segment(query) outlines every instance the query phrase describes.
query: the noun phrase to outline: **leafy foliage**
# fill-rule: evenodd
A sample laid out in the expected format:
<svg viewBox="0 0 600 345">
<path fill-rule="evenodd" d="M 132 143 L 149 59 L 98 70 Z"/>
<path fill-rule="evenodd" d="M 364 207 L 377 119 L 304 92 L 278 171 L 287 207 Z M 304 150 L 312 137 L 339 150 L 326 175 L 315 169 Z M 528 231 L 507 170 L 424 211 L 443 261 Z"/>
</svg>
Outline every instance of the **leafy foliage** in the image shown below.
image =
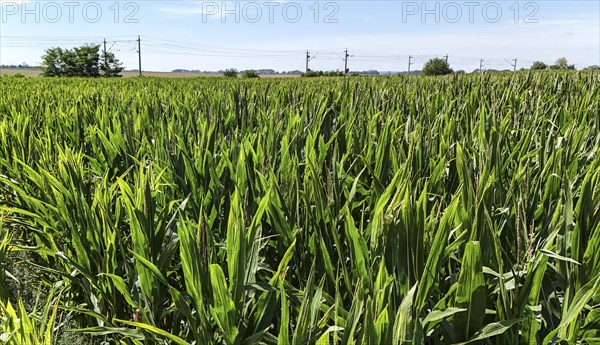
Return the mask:
<svg viewBox="0 0 600 345">
<path fill-rule="evenodd" d="M 41 70 L 43 76 L 52 77 L 119 77 L 123 69 L 119 60 L 115 58 L 114 54 L 109 52 L 103 52 L 101 57 L 99 51 L 100 45 L 84 45 L 73 49 L 51 48 L 47 50 L 42 58 Z"/>
<path fill-rule="evenodd" d="M 260 77 L 257 71 L 253 70 L 246 70 L 242 73 L 241 77 L 244 78 L 258 78 Z"/>
<path fill-rule="evenodd" d="M 550 66 L 549 68 L 555 70 L 574 70 L 575 68 L 575 66 L 574 65 L 570 65 L 569 66 L 568 61 L 565 57 L 561 57 L 556 60 L 555 64 Z"/>
<path fill-rule="evenodd" d="M 535 61 L 532 65 L 530 69 L 533 70 L 546 70 L 548 67 L 544 62 L 540 61 Z"/>
<path fill-rule="evenodd" d="M 103 51 L 100 58 L 100 71 L 101 76 L 109 78 L 116 77 L 121 77 L 121 73 L 124 69 L 121 62 L 117 59 L 113 53 L 107 51 Z"/>
<path fill-rule="evenodd" d="M 453 71 L 448 63 L 444 59 L 438 58 L 433 58 L 425 63 L 425 64 L 421 73 L 427 76 L 437 76 L 451 74 Z"/>
<path fill-rule="evenodd" d="M 53 293 L 47 299 L 39 313 L 36 307 L 31 313 L 28 313 L 22 301 L 18 301 L 18 307 L 15 309 L 11 303 L 7 300 L 0 299 L 0 343 L 10 345 L 33 344 L 52 344 L 53 336 L 54 332 L 53 329 L 56 323 L 58 306 L 60 299 Z"/>
<path fill-rule="evenodd" d="M 228 69 L 226 69 L 223 73 L 224 76 L 230 78 L 236 78 L 238 75 L 238 71 L 236 69 L 232 68 Z"/>
<path fill-rule="evenodd" d="M 415 77 L 319 79 L 263 79 L 250 83 L 224 79 L 78 79 L 55 83 L 46 79 L 0 78 L 0 141 L 0 212 L 2 228 L 11 232 L 0 247 L 0 256 L 11 247 L 29 252 L 51 302 L 40 310 L 20 312 L 21 318 L 65 313 L 75 316 L 83 331 L 109 343 L 240 344 L 359 344 L 439 343 L 482 344 L 593 343 L 600 335 L 600 157 L 598 153 L 600 80 L 594 72 L 550 73 L 462 76 L 437 79 Z M 46 316 L 26 343 L 49 341 L 63 325 Z M 18 324 L 3 322 L 2 333 L 18 334 Z M 20 301 L 3 301 L 4 313 Z"/>
</svg>

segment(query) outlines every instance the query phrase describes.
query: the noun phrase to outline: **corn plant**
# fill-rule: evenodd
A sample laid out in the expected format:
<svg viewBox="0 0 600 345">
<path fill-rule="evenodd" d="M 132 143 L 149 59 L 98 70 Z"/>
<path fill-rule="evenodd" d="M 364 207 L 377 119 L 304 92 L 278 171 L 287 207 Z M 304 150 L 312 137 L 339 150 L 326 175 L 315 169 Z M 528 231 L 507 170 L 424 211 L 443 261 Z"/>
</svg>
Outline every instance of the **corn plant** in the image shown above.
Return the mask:
<svg viewBox="0 0 600 345">
<path fill-rule="evenodd" d="M 13 245 L 30 253 L 44 287 L 61 286 L 59 310 L 76 316 L 82 331 L 114 344 L 499 344 L 596 343 L 600 337 L 600 116 L 600 77 L 592 72 L 521 73 L 427 77 L 379 77 L 257 80 L 144 78 L 115 80 L 2 78 L 0 101 L 0 213 Z"/>
</svg>

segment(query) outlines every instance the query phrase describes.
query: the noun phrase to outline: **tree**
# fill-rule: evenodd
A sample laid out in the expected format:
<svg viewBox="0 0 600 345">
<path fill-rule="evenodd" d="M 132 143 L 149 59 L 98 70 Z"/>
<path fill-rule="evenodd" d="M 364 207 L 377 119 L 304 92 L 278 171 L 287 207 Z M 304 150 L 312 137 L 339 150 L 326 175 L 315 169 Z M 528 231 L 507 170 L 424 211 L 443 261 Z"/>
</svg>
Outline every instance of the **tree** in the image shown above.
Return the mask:
<svg viewBox="0 0 600 345">
<path fill-rule="evenodd" d="M 564 57 L 562 57 L 557 59 L 554 65 L 550 66 L 550 69 L 559 70 L 574 70 L 575 68 L 575 66 L 573 65 L 569 65 L 567 59 Z"/>
<path fill-rule="evenodd" d="M 41 69 L 44 76 L 81 77 L 118 77 L 123 69 L 118 59 L 116 59 L 113 53 L 102 53 L 102 64 L 99 62 L 101 57 L 99 51 L 101 45 L 84 45 L 71 50 L 58 47 L 48 49 L 42 59 Z"/>
<path fill-rule="evenodd" d="M 236 69 L 232 68 L 228 69 L 226 69 L 223 73 L 224 76 L 230 78 L 236 78 L 238 74 L 238 71 Z"/>
<path fill-rule="evenodd" d="M 425 65 L 422 71 L 423 75 L 434 76 L 451 74 L 453 71 L 445 60 L 440 58 L 435 58 L 428 61 Z"/>
<path fill-rule="evenodd" d="M 243 78 L 258 78 L 260 77 L 257 71 L 253 70 L 247 70 L 243 72 L 241 76 Z"/>
<path fill-rule="evenodd" d="M 51 77 L 54 76 L 59 76 L 63 73 L 63 69 L 64 65 L 63 56 L 64 52 L 61 48 L 57 47 L 58 48 L 51 48 L 46 50 L 46 54 L 42 58 L 42 62 L 40 67 L 42 71 L 42 75 Z"/>
<path fill-rule="evenodd" d="M 545 70 L 549 67 L 543 62 L 539 61 L 535 61 L 532 65 L 530 69 L 533 70 Z"/>
<path fill-rule="evenodd" d="M 72 65 L 76 76 L 89 77 L 100 77 L 100 67 L 99 62 L 100 56 L 99 51 L 100 45 L 83 45 L 83 46 L 74 48 L 73 53 L 73 60 Z"/>
<path fill-rule="evenodd" d="M 114 53 L 108 52 L 103 52 L 101 58 L 102 64 L 100 68 L 103 76 L 106 77 L 121 77 L 120 73 L 123 71 L 122 63 L 117 59 L 115 57 Z"/>
</svg>

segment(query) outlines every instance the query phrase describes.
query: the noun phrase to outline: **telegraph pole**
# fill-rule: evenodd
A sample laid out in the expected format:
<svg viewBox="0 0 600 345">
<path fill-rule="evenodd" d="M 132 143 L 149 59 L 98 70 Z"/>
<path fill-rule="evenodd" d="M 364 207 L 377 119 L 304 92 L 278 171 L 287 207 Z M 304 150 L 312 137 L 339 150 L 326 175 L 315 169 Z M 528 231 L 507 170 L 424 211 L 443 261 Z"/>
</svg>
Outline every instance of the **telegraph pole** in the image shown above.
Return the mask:
<svg viewBox="0 0 600 345">
<path fill-rule="evenodd" d="M 309 65 L 310 55 L 308 49 L 306 52 L 306 71 L 304 72 L 308 73 L 309 71 Z"/>
<path fill-rule="evenodd" d="M 408 70 L 407 74 L 410 75 L 410 68 L 413 63 L 412 62 L 412 56 L 409 55 L 408 66 Z"/>
<path fill-rule="evenodd" d="M 138 49 L 139 67 L 139 76 L 142 76 L 142 65 L 141 60 L 141 39 L 139 35 L 138 36 L 138 41 L 137 39 L 138 45 Z"/>
<path fill-rule="evenodd" d="M 479 69 L 480 73 L 483 73 L 483 64 L 484 60 L 482 58 L 480 61 L 480 65 Z"/>
<path fill-rule="evenodd" d="M 444 56 L 446 64 L 448 64 L 448 55 L 446 55 Z"/>
<path fill-rule="evenodd" d="M 513 67 L 513 72 L 516 72 L 517 64 L 517 58 L 515 58 L 514 60 L 513 58 L 514 64 L 512 65 Z"/>
<path fill-rule="evenodd" d="M 104 39 L 103 42 L 104 61 L 104 65 L 107 66 L 107 54 L 106 56 L 107 52 L 106 46 L 107 44 L 106 39 Z"/>
<path fill-rule="evenodd" d="M 347 75 L 348 71 L 348 58 L 349 56 L 347 48 L 345 51 L 345 58 L 344 60 L 345 62 L 344 75 Z"/>
</svg>

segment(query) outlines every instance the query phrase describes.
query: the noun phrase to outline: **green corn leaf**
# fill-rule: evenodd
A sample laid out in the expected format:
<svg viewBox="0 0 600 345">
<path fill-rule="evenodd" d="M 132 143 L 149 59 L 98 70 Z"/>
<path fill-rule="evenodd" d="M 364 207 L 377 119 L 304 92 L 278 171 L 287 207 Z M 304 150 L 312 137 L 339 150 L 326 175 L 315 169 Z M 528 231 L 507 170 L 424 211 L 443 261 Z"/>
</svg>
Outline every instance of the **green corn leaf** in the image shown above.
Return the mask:
<svg viewBox="0 0 600 345">
<path fill-rule="evenodd" d="M 232 199 L 227 228 L 226 246 L 227 254 L 227 264 L 231 295 L 236 306 L 240 306 L 243 304 L 246 273 L 247 246 L 242 205 L 241 205 L 239 192 L 236 190 L 233 195 Z"/>
<path fill-rule="evenodd" d="M 465 342 L 457 343 L 454 345 L 463 345 L 473 343 L 499 335 L 503 334 L 505 332 L 513 326 L 521 322 L 524 319 L 518 319 L 514 320 L 510 320 L 497 322 L 486 325 L 480 330 L 475 333 L 469 340 Z"/>
<path fill-rule="evenodd" d="M 368 267 L 370 267 L 368 260 L 369 256 L 366 242 L 362 236 L 359 233 L 355 226 L 354 221 L 347 206 L 345 206 L 346 220 L 346 232 L 348 235 L 353 251 L 353 265 L 356 269 L 359 278 L 368 290 L 371 288 L 371 276 L 368 271 Z"/>
<path fill-rule="evenodd" d="M 581 313 L 600 288 L 600 274 L 593 279 L 576 292 L 572 300 L 572 303 L 563 315 L 563 317 L 558 327 L 548 334 L 544 339 L 544 343 L 548 343 L 557 337 L 557 335 L 559 339 L 570 340 L 566 338 L 566 334 L 565 329 L 573 322 L 577 322 L 577 319 L 581 317 Z"/>
<path fill-rule="evenodd" d="M 431 288 L 434 284 L 437 277 L 438 268 L 448 240 L 448 236 L 452 228 L 454 220 L 458 212 L 459 198 L 454 198 L 453 202 L 447 208 L 442 217 L 427 259 L 422 277 L 418 284 L 419 286 L 416 293 L 415 302 L 416 310 L 420 311 L 423 307 L 428 296 Z"/>
<path fill-rule="evenodd" d="M 455 314 L 466 311 L 468 310 L 464 308 L 458 308 L 450 307 L 443 310 L 435 310 L 429 313 L 422 321 L 422 322 L 425 328 L 429 323 L 435 323 L 435 322 L 440 320 L 444 320 Z"/>
<path fill-rule="evenodd" d="M 115 319 L 116 322 L 146 330 L 162 337 L 166 338 L 179 345 L 192 345 L 180 337 L 179 337 L 157 327 L 143 323 L 117 319 Z"/>
<path fill-rule="evenodd" d="M 563 261 L 573 263 L 577 265 L 580 265 L 580 263 L 575 260 L 560 255 L 553 252 L 549 250 L 545 249 L 541 248 L 543 249 L 539 249 L 540 252 L 545 255 L 552 258 Z"/>
<path fill-rule="evenodd" d="M 418 344 L 422 342 L 423 338 L 422 330 L 422 326 L 419 319 L 415 315 L 415 311 L 414 298 L 416 289 L 418 284 L 415 284 L 404 298 L 396 315 L 393 334 L 393 342 L 401 344 L 408 343 L 414 343 Z"/>
<path fill-rule="evenodd" d="M 238 336 L 239 332 L 237 325 L 237 319 L 236 308 L 233 300 L 228 291 L 224 274 L 220 266 L 216 264 L 212 264 L 210 267 L 210 274 L 214 300 L 214 306 L 210 308 L 212 314 L 223 335 L 225 342 L 230 345 L 236 344 L 236 340 Z"/>
<path fill-rule="evenodd" d="M 455 300 L 455 307 L 467 309 L 464 313 L 459 313 L 454 316 L 454 329 L 458 340 L 467 340 L 477 331 L 482 327 L 485 314 L 486 306 L 485 284 L 481 259 L 481 251 L 479 242 L 475 241 L 469 241 L 466 246 L 461 268 Z"/>
</svg>

